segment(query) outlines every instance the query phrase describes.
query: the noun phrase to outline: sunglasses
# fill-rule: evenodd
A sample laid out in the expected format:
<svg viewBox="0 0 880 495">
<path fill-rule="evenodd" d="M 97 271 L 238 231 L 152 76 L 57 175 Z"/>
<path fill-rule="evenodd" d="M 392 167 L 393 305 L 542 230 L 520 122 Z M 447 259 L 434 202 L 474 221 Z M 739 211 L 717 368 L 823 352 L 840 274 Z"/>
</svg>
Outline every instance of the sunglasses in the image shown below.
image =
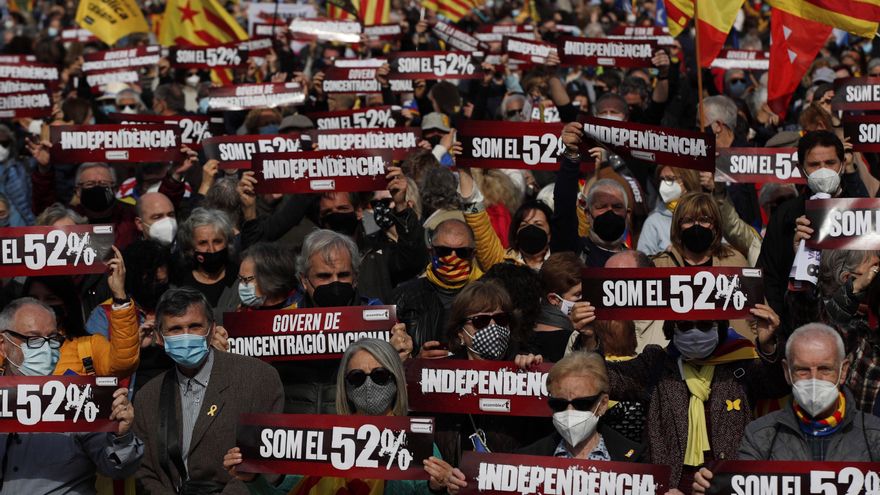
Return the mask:
<svg viewBox="0 0 880 495">
<path fill-rule="evenodd" d="M 508 314 L 503 312 L 487 315 L 480 315 L 468 318 L 464 321 L 471 323 L 475 329 L 479 330 L 487 327 L 493 320 L 497 325 L 506 326 L 509 324 L 510 318 Z"/>
<path fill-rule="evenodd" d="M 706 332 L 712 330 L 716 326 L 717 322 L 713 320 L 708 320 L 704 321 L 698 321 L 690 322 L 684 321 L 674 322 L 674 329 L 681 331 L 685 331 L 690 329 L 695 328 L 701 331 Z"/>
<path fill-rule="evenodd" d="M 744 79 L 739 78 L 735 79 L 731 79 L 730 82 L 731 84 L 736 83 L 744 83 L 747 81 Z"/>
<path fill-rule="evenodd" d="M 510 110 L 507 110 L 505 114 L 506 114 L 507 117 L 513 117 L 521 113 L 522 109 L 514 109 Z"/>
<path fill-rule="evenodd" d="M 346 374 L 346 382 L 355 388 L 361 387 L 365 382 L 368 376 L 377 385 L 386 385 L 392 378 L 392 374 L 388 369 L 381 367 L 373 369 L 369 374 L 363 371 L 364 370 L 356 369 L 351 371 Z"/>
<path fill-rule="evenodd" d="M 433 246 L 434 251 L 438 257 L 443 258 L 449 256 L 454 253 L 460 258 L 467 260 L 473 259 L 475 252 L 475 248 L 469 247 L 458 247 L 454 248 L 445 246 Z"/>
<path fill-rule="evenodd" d="M 598 395 L 577 398 L 569 400 L 561 398 L 551 397 L 548 400 L 549 407 L 555 412 L 560 412 L 568 409 L 568 405 L 572 405 L 576 410 L 583 411 L 592 411 L 603 394 L 596 394 Z"/>
<path fill-rule="evenodd" d="M 121 106 L 120 105 L 120 110 L 136 110 L 137 106 L 138 105 L 132 104 L 126 104 Z"/>
</svg>

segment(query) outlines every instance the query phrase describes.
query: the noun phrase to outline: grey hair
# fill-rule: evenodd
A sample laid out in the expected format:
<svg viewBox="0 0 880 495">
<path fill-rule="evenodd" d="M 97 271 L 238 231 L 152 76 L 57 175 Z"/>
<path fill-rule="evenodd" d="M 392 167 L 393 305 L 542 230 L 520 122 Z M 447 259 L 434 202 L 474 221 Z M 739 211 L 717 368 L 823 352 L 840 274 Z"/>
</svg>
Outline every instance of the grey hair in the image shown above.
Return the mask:
<svg viewBox="0 0 880 495">
<path fill-rule="evenodd" d="M 818 286 L 823 296 L 827 297 L 831 297 L 843 284 L 840 277 L 845 272 L 854 272 L 860 264 L 864 262 L 867 258 L 876 254 L 876 251 L 863 251 L 839 249 L 827 249 L 822 251 L 818 279 Z"/>
<path fill-rule="evenodd" d="M 195 229 L 202 226 L 211 226 L 224 235 L 231 256 L 234 250 L 233 241 L 234 234 L 232 224 L 227 214 L 220 210 L 199 207 L 194 209 L 189 217 L 180 227 L 178 233 L 178 244 L 183 254 L 190 255 L 194 252 L 193 242 Z"/>
<path fill-rule="evenodd" d="M 403 366 L 400 357 L 395 349 L 387 341 L 371 338 L 363 338 L 349 345 L 340 361 L 337 378 L 336 395 L 336 412 L 340 415 L 350 415 L 354 413 L 353 406 L 348 399 L 345 377 L 348 371 L 348 365 L 353 355 L 362 350 L 372 355 L 380 365 L 390 371 L 396 383 L 397 393 L 392 409 L 392 416 L 408 416 L 408 401 L 406 380 Z"/>
<path fill-rule="evenodd" d="M 57 327 L 57 323 L 56 316 L 52 308 L 45 303 L 32 297 L 21 297 L 7 304 L 0 313 L 0 330 L 14 330 L 13 325 L 16 313 L 25 306 L 31 305 L 39 307 L 51 315 L 53 323 L 53 327 Z"/>
<path fill-rule="evenodd" d="M 438 224 L 435 229 L 430 232 L 430 245 L 434 246 L 436 240 L 441 234 L 454 229 L 454 227 L 462 228 L 468 233 L 469 241 L 469 247 L 473 247 L 476 245 L 475 236 L 472 230 L 468 224 L 458 219 L 453 218 L 442 221 Z"/>
<path fill-rule="evenodd" d="M 748 33 L 740 41 L 740 48 L 746 50 L 763 50 L 763 44 L 760 38 L 756 35 L 752 33 Z"/>
<path fill-rule="evenodd" d="M 215 181 L 206 194 L 204 203 L 206 207 L 217 209 L 226 212 L 232 222 L 237 225 L 239 222 L 240 216 L 239 212 L 241 207 L 240 198 L 237 189 L 238 180 L 234 177 L 222 177 Z"/>
<path fill-rule="evenodd" d="M 719 121 L 731 130 L 736 129 L 737 113 L 737 107 L 731 98 L 723 95 L 716 95 L 703 99 L 703 109 L 705 120 L 707 126 L 716 121 Z"/>
<path fill-rule="evenodd" d="M 797 196 L 797 189 L 794 184 L 766 183 L 761 188 L 758 198 L 760 206 L 764 206 L 777 199 L 779 195 L 788 190 L 792 195 L 792 197 Z"/>
<path fill-rule="evenodd" d="M 330 263 L 332 254 L 339 250 L 347 251 L 350 255 L 353 277 L 355 280 L 359 271 L 360 259 L 358 248 L 354 241 L 349 237 L 328 229 L 319 229 L 312 232 L 305 237 L 302 247 L 301 253 L 298 258 L 296 264 L 297 273 L 303 277 L 307 277 L 312 266 L 311 259 L 314 255 L 320 253 L 326 263 Z"/>
<path fill-rule="evenodd" d="M 620 193 L 623 199 L 625 209 L 629 207 L 628 202 L 628 195 L 625 189 L 621 184 L 614 180 L 609 178 L 604 178 L 593 183 L 588 192 L 586 198 L 586 203 L 588 210 L 590 206 L 592 206 L 595 193 L 601 189 L 612 189 L 615 191 Z"/>
<path fill-rule="evenodd" d="M 117 176 L 115 170 L 106 163 L 102 162 L 84 162 L 78 167 L 75 175 L 75 179 L 74 184 L 79 185 L 81 176 L 84 172 L 90 169 L 97 168 L 102 168 L 108 171 L 111 176 L 112 182 L 117 185 Z"/>
<path fill-rule="evenodd" d="M 82 225 L 86 224 L 88 221 L 85 217 L 60 203 L 56 202 L 48 207 L 36 217 L 35 225 L 42 226 L 46 226 L 51 225 L 64 218 L 69 218 L 77 224 Z"/>
<path fill-rule="evenodd" d="M 838 363 L 842 363 L 845 358 L 845 347 L 841 336 L 834 328 L 822 323 L 809 323 L 798 328 L 789 336 L 785 346 L 785 357 L 790 367 L 792 363 L 792 350 L 795 341 L 802 338 L 810 340 L 818 336 L 826 336 L 834 340 L 837 350 L 837 359 Z"/>
<path fill-rule="evenodd" d="M 242 260 L 249 258 L 253 261 L 255 266 L 254 273 L 256 282 L 263 296 L 276 297 L 285 297 L 296 287 L 296 264 L 292 253 L 277 243 L 258 242 L 247 249 L 242 256 Z"/>
<path fill-rule="evenodd" d="M 516 101 L 522 101 L 523 106 L 520 113 L 524 112 L 527 101 L 525 96 L 520 93 L 513 93 L 505 96 L 502 101 L 499 110 L 501 114 L 502 119 L 506 118 L 507 104 Z"/>
<path fill-rule="evenodd" d="M 880 57 L 875 57 L 870 60 L 867 65 L 867 72 L 869 72 L 873 69 L 879 66 L 880 66 Z"/>
<path fill-rule="evenodd" d="M 132 89 L 128 88 L 122 90 L 116 94 L 115 101 L 118 106 L 120 100 L 124 98 L 131 98 L 136 100 L 136 104 L 140 110 L 144 108 L 144 106 L 140 94 L 136 91 Z"/>
</svg>

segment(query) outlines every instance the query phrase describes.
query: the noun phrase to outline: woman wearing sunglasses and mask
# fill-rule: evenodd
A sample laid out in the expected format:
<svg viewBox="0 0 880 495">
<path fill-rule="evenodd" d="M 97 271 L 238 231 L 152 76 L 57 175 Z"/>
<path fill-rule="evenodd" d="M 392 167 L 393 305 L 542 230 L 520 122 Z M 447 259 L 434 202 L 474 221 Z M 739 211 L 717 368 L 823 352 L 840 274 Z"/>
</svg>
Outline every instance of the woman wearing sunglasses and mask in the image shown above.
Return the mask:
<svg viewBox="0 0 880 495">
<path fill-rule="evenodd" d="M 408 412 L 406 381 L 400 356 L 389 343 L 376 339 L 361 339 L 348 347 L 340 362 L 337 384 L 336 409 L 340 415 L 406 416 Z M 460 476 L 453 476 L 453 467 L 441 459 L 438 449 L 434 445 L 434 455 L 425 462 L 425 470 L 429 475 L 429 480 L 356 480 L 332 477 L 314 477 L 306 475 L 285 475 L 273 485 L 263 475 L 238 472 L 236 466 L 243 461 L 238 446 L 229 450 L 222 461 L 231 475 L 245 482 L 252 495 L 305 495 L 331 493 L 361 493 L 365 483 L 368 489 L 363 493 L 393 495 L 405 494 L 420 495 L 429 495 L 437 493 L 457 493 Z"/>
</svg>

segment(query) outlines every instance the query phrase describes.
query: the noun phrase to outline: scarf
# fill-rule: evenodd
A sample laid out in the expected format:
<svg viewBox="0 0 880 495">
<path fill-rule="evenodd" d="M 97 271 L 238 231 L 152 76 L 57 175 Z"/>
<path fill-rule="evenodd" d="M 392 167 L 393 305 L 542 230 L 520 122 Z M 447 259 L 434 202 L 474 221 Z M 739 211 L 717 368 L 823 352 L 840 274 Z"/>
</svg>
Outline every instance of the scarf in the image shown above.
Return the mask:
<svg viewBox="0 0 880 495">
<path fill-rule="evenodd" d="M 383 495 L 385 486 L 384 480 L 372 480 L 350 479 L 331 477 L 304 476 L 289 493 L 289 495 Z"/>
<path fill-rule="evenodd" d="M 679 199 L 675 199 L 665 203 L 666 208 L 670 211 L 674 212 L 679 202 Z"/>
<path fill-rule="evenodd" d="M 546 302 L 541 305 L 541 311 L 536 320 L 536 323 L 538 323 L 565 330 L 573 331 L 574 329 L 573 325 L 568 315 L 566 315 L 555 306 Z"/>
<path fill-rule="evenodd" d="M 471 281 L 479 279 L 483 274 L 481 270 L 472 262 L 459 257 L 454 253 L 448 256 L 440 258 L 434 258 L 428 266 L 426 270 L 426 276 L 432 284 L 443 289 L 450 290 L 456 290 L 461 288 Z"/>
<path fill-rule="evenodd" d="M 796 402 L 792 401 L 794 411 L 799 421 L 799 425 L 801 429 L 805 434 L 816 437 L 823 437 L 831 434 L 838 430 L 841 425 L 845 412 L 845 397 L 842 391 L 839 395 L 838 408 L 832 415 L 822 419 L 811 418 Z"/>
</svg>

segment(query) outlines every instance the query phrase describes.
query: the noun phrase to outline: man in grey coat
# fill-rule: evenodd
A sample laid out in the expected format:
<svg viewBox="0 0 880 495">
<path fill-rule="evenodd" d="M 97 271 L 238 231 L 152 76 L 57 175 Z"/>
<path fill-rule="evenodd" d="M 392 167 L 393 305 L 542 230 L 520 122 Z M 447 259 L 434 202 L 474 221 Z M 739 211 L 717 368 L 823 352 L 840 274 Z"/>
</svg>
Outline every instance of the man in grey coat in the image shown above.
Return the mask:
<svg viewBox="0 0 880 495">
<path fill-rule="evenodd" d="M 849 367 L 841 336 L 832 328 L 819 322 L 802 326 L 793 332 L 786 344 L 784 365 L 786 378 L 793 388 L 792 393 L 794 401 L 791 406 L 759 418 L 748 425 L 738 452 L 738 460 L 875 462 L 880 459 L 880 418 L 856 409 L 854 398 L 846 387 L 841 388 Z M 713 475 L 708 469 L 703 468 L 695 475 L 694 493 L 701 494 L 707 492 Z"/>
</svg>

